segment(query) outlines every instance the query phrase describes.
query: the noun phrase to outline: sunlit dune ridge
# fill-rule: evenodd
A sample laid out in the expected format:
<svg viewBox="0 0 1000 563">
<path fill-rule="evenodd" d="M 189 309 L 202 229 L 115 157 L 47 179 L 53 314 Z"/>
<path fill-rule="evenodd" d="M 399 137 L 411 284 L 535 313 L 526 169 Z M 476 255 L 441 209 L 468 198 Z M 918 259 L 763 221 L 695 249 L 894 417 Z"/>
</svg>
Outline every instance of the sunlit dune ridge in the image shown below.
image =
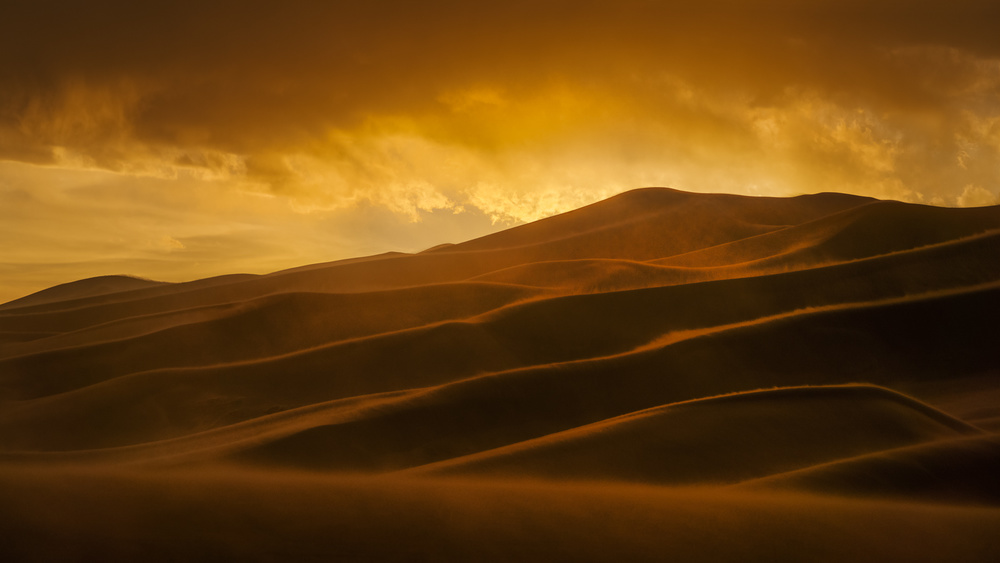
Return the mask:
<svg viewBox="0 0 1000 563">
<path fill-rule="evenodd" d="M 1000 315 L 1000 207 L 942 208 L 828 193 L 786 198 L 760 198 L 648 188 L 468 242 L 315 265 L 263 275 L 233 275 L 173 285 L 119 275 L 80 280 L 0 305 L 0 527 L 10 539 L 0 554 L 18 560 L 130 559 L 154 551 L 168 558 L 280 560 L 286 555 L 396 560 L 622 560 L 653 560 L 667 550 L 702 560 L 780 560 L 861 558 L 990 561 L 1000 557 L 1000 496 L 990 476 L 1000 465 L 1000 367 L 995 324 Z M 177 542 L 167 545 L 159 531 L 168 513 L 178 516 Z M 793 529 L 796 541 L 776 549 Z M 398 535 L 388 546 L 379 530 Z M 83 518 L 88 505 L 100 518 Z M 916 530 L 920 540 L 898 539 Z"/>
</svg>

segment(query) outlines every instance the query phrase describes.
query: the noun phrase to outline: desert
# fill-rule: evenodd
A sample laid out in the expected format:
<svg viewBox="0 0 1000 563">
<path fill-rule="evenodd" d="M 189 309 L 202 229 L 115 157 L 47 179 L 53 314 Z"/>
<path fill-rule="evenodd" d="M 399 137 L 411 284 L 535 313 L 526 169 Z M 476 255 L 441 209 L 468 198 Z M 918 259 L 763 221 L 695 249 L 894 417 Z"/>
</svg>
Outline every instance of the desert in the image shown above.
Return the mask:
<svg viewBox="0 0 1000 563">
<path fill-rule="evenodd" d="M 832 193 L 782 197 L 754 197 L 645 188 L 487 236 L 416 253 L 390 253 L 256 275 L 230 275 L 177 284 L 108 275 L 53 287 L 0 306 L 0 554 L 9 561 L 162 560 L 552 561 L 771 560 L 995 561 L 1000 555 L 1000 369 L 995 326 L 1000 313 L 1000 207 L 946 208 Z"/>
</svg>

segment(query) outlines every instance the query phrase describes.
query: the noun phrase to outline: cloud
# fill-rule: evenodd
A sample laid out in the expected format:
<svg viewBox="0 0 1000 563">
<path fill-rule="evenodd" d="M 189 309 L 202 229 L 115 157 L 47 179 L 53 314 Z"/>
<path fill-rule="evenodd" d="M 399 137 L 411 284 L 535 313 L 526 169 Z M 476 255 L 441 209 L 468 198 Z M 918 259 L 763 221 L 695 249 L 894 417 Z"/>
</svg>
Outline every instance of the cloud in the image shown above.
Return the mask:
<svg viewBox="0 0 1000 563">
<path fill-rule="evenodd" d="M 464 147 L 504 150 L 562 142 L 580 129 L 612 119 L 640 130 L 670 128 L 694 143 L 708 143 L 720 161 L 745 155 L 750 136 L 715 106 L 796 112 L 806 100 L 865 113 L 915 141 L 900 150 L 931 152 L 934 143 L 954 132 L 948 123 L 963 111 L 978 120 L 996 118 L 1000 47 L 993 25 L 1000 13 L 994 2 L 876 2 L 702 2 L 692 5 L 634 0 L 611 4 L 557 1 L 495 3 L 374 1 L 361 3 L 289 2 L 141 3 L 107 0 L 90 3 L 12 2 L 0 24 L 0 146 L 3 157 L 22 161 L 66 163 L 65 154 L 91 166 L 123 171 L 159 170 L 183 164 L 212 173 L 226 166 L 206 159 L 183 159 L 179 154 L 214 154 L 259 161 L 289 155 L 323 156 L 330 135 L 366 136 L 369 121 L 404 116 L 419 135 Z M 295 171 L 248 166 L 250 179 L 277 186 L 295 179 Z M 833 141 L 824 122 L 803 132 L 798 144 Z M 869 148 L 897 141 L 872 129 Z M 883 155 L 869 152 L 870 165 L 886 165 Z"/>
<path fill-rule="evenodd" d="M 972 207 L 981 206 L 1000 205 L 1000 194 L 991 192 L 980 186 L 970 185 L 966 185 L 962 193 L 957 199 L 958 205 L 962 207 Z"/>
</svg>

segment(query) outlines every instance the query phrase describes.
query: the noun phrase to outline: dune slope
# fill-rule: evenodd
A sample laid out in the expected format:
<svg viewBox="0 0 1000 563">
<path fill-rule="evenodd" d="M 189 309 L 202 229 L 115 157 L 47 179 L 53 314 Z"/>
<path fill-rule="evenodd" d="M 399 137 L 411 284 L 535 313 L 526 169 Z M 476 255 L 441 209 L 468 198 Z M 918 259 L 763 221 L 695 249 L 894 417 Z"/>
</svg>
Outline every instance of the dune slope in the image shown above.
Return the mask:
<svg viewBox="0 0 1000 563">
<path fill-rule="evenodd" d="M 830 459 L 838 459 L 898 446 L 979 432 L 971 426 L 902 395 L 875 386 L 854 386 L 788 387 L 777 390 L 748 392 L 672 404 L 626 415 L 525 442 L 419 468 L 419 473 L 474 474 L 601 480 L 607 479 L 672 484 L 733 482 L 782 472 L 781 468 L 802 467 Z"/>
</svg>

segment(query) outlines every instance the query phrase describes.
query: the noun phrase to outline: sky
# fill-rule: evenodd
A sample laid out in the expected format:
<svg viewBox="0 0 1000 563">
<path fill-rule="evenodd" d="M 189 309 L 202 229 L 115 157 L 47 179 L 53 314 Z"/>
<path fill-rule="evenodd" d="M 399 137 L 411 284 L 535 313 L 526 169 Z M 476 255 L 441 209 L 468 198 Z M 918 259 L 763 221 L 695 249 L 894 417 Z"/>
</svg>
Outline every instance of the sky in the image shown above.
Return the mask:
<svg viewBox="0 0 1000 563">
<path fill-rule="evenodd" d="M 235 272 L 262 273 L 307 264 L 390 251 L 414 252 L 445 242 L 457 242 L 582 206 L 630 189 L 657 185 L 692 191 L 778 196 L 835 191 L 934 205 L 971 206 L 1000 203 L 1000 5 L 996 0 L 754 1 L 553 0 L 413 1 L 406 0 L 274 1 L 5 0 L 0 7 L 0 303 L 72 279 L 117 273 L 175 282 Z"/>
</svg>

